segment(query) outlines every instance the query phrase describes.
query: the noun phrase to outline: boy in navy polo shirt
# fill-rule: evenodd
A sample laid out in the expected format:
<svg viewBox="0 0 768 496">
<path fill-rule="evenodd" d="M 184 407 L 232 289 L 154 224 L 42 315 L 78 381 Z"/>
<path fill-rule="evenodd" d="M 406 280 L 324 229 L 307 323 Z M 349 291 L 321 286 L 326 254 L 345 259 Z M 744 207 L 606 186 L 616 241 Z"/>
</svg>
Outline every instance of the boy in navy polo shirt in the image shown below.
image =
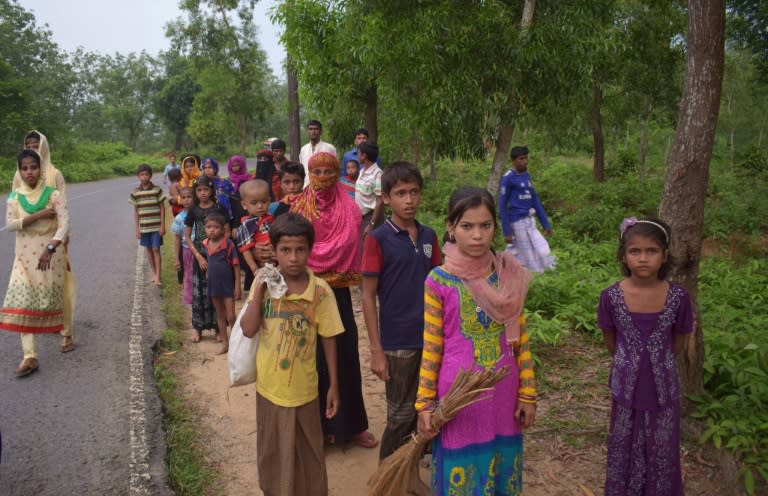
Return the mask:
<svg viewBox="0 0 768 496">
<path fill-rule="evenodd" d="M 371 371 L 386 382 L 387 424 L 381 440 L 380 459 L 386 458 L 405 442 L 416 426 L 417 414 L 414 408 L 423 343 L 424 314 L 423 295 L 425 279 L 431 269 L 442 262 L 436 231 L 417 222 L 415 217 L 420 203 L 423 180 L 418 168 L 409 162 L 395 162 L 384 169 L 381 181 L 383 203 L 391 208 L 391 217 L 365 237 L 362 262 L 362 289 L 363 311 L 371 347 Z M 381 311 L 377 313 L 377 295 Z"/>
</svg>

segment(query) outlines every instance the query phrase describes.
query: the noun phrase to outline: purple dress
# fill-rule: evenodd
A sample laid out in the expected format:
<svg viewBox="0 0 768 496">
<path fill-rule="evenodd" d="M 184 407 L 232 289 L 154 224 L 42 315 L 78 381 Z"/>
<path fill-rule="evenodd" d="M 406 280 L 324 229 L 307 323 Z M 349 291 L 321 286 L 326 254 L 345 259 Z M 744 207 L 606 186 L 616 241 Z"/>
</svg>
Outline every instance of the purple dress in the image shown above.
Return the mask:
<svg viewBox="0 0 768 496">
<path fill-rule="evenodd" d="M 614 355 L 610 378 L 612 406 L 608 446 L 605 496 L 683 496 L 680 462 L 680 387 L 673 349 L 673 335 L 691 333 L 693 317 L 690 299 L 685 289 L 671 283 L 663 309 L 657 313 L 636 313 L 628 310 L 621 287 L 617 283 L 601 292 L 598 313 L 598 324 L 601 329 L 614 332 L 616 336 L 616 351 Z"/>
</svg>

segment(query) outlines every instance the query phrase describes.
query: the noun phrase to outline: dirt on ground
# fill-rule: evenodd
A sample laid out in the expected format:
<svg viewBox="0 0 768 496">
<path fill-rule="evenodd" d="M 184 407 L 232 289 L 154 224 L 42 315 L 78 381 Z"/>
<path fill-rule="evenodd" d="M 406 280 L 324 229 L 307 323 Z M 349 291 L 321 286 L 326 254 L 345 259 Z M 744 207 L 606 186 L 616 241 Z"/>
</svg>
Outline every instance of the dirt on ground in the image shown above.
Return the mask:
<svg viewBox="0 0 768 496">
<path fill-rule="evenodd" d="M 536 425 L 525 433 L 524 450 L 524 495 L 531 496 L 602 495 L 606 455 L 605 442 L 610 412 L 607 380 L 610 357 L 595 339 L 572 333 L 557 347 L 534 347 L 539 385 L 539 399 Z M 226 355 L 216 355 L 220 345 L 208 331 L 199 344 L 189 342 L 195 331 L 185 331 L 185 346 L 175 361 L 186 398 L 199 414 L 202 440 L 209 454 L 208 460 L 219 474 L 221 483 L 210 488 L 210 495 L 244 496 L 260 495 L 256 462 L 256 402 L 254 385 L 229 388 Z M 703 450 L 690 433 L 683 443 L 682 454 L 686 496 L 738 495 L 734 466 L 723 468 L 719 453 Z M 330 494 L 336 496 L 367 495 L 367 481 L 378 465 L 378 450 L 349 445 L 325 447 Z M 368 369 L 370 354 L 362 313 L 356 313 L 360 339 L 359 344 L 365 402 L 371 431 L 380 439 L 387 417 L 384 384 Z M 429 471 L 422 468 L 422 479 L 428 483 Z"/>
</svg>

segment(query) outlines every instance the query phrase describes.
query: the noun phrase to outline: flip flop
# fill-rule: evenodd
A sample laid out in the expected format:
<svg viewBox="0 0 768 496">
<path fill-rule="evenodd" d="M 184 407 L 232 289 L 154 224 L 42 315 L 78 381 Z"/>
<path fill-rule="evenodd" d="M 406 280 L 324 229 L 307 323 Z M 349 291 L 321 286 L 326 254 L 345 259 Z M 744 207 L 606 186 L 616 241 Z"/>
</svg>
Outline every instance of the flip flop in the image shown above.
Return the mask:
<svg viewBox="0 0 768 496">
<path fill-rule="evenodd" d="M 72 337 L 70 336 L 64 336 L 60 345 L 60 351 L 61 353 L 65 353 L 73 351 L 75 349 Z"/>
<path fill-rule="evenodd" d="M 365 431 L 354 436 L 351 441 L 359 446 L 366 448 L 374 448 L 379 445 L 379 441 L 371 432 Z"/>
<path fill-rule="evenodd" d="M 38 360 L 35 358 L 28 358 L 23 360 L 19 367 L 15 370 L 16 377 L 21 378 L 29 375 L 38 370 L 39 366 Z"/>
</svg>

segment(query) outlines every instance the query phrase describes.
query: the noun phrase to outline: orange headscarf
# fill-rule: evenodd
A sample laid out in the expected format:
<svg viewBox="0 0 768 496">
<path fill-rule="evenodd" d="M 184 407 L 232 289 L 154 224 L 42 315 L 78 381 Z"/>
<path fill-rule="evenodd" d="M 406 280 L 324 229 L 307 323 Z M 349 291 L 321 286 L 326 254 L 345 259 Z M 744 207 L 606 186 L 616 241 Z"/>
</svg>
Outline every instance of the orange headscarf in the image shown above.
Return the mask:
<svg viewBox="0 0 768 496">
<path fill-rule="evenodd" d="M 196 157 L 190 155 L 185 157 L 181 162 L 181 171 L 182 177 L 180 181 L 180 187 L 188 187 L 192 188 L 195 179 L 199 177 L 202 173 L 200 169 L 200 165 Z M 195 167 L 190 174 L 186 169 L 185 164 L 188 160 L 192 160 L 195 164 Z"/>
</svg>

